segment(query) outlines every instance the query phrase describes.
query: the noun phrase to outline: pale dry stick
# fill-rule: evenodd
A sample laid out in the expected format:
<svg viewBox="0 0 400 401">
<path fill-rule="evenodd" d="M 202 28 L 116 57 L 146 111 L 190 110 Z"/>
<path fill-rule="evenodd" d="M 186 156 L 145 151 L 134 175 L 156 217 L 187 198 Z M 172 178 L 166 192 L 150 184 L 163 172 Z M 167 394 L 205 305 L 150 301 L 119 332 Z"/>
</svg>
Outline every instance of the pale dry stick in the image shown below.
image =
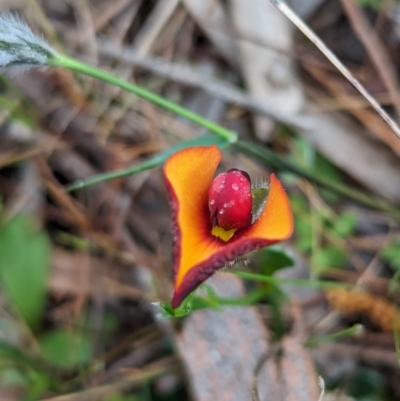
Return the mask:
<svg viewBox="0 0 400 401">
<path fill-rule="evenodd" d="M 75 17 L 77 21 L 77 28 L 79 32 L 79 44 L 84 46 L 85 57 L 87 61 L 94 65 L 98 65 L 98 57 L 96 37 L 96 33 L 93 19 L 89 5 L 87 0 L 70 0 L 69 3 L 73 9 Z"/>
<path fill-rule="evenodd" d="M 364 109 L 369 107 L 369 103 L 362 97 L 358 95 L 340 95 L 340 101 L 334 98 L 322 95 L 318 92 L 311 88 L 306 88 L 307 93 L 312 96 L 315 101 L 316 105 L 316 112 L 324 113 L 324 112 L 344 110 L 353 110 Z M 392 105 L 392 101 L 390 95 L 386 92 L 381 93 L 375 93 L 374 95 L 375 99 L 379 102 L 381 106 Z"/>
<path fill-rule="evenodd" d="M 268 349 L 259 359 L 253 373 L 251 393 L 252 393 L 252 401 L 260 401 L 260 398 L 258 390 L 258 377 L 260 372 L 267 360 L 274 357 L 278 355 L 282 352 L 282 345 L 279 343 L 273 343 Z"/>
<path fill-rule="evenodd" d="M 357 5 L 354 0 L 341 0 L 342 5 L 358 38 L 364 46 L 381 78 L 389 92 L 391 98 L 397 114 L 397 118 L 400 118 L 400 100 L 399 83 L 397 78 L 397 74 L 390 59 L 384 45 L 369 24 L 367 19 Z"/>
<path fill-rule="evenodd" d="M 322 401 L 323 398 L 325 393 L 325 382 L 321 375 L 320 377 L 319 375 L 318 379 L 318 383 L 321 391 L 318 401 Z"/>
<path fill-rule="evenodd" d="M 110 21 L 131 4 L 131 0 L 118 0 L 111 3 L 102 11 L 98 15 L 93 17 L 94 21 L 94 28 L 96 32 L 98 32 L 105 28 L 110 22 Z"/>
<path fill-rule="evenodd" d="M 299 18 L 285 2 L 281 0 L 269 0 L 274 5 L 311 41 L 346 78 L 365 98 L 370 104 L 397 136 L 400 140 L 400 128 L 397 124 L 382 108 L 379 104 L 369 93 L 365 88 L 352 74 L 327 46 L 324 43 L 308 26 L 303 20 Z"/>
<path fill-rule="evenodd" d="M 211 95 L 228 102 L 233 103 L 246 108 L 250 110 L 273 118 L 279 121 L 299 129 L 308 130 L 311 126 L 311 121 L 307 118 L 284 116 L 264 103 L 257 101 L 239 89 L 234 85 L 200 72 L 195 68 L 183 63 L 169 63 L 158 57 L 140 56 L 134 48 L 130 47 L 118 47 L 110 41 L 102 39 L 98 41 L 99 52 L 101 55 L 121 60 L 125 63 L 147 70 L 174 81 L 194 88 L 200 88 Z"/>
<path fill-rule="evenodd" d="M 37 24 L 39 29 L 50 42 L 52 46 L 58 50 L 61 50 L 59 41 L 57 35 L 58 35 L 54 27 L 50 21 L 45 14 L 41 6 L 38 2 L 38 0 L 23 0 L 22 2 L 23 8 L 27 10 L 27 15 L 31 15 L 33 19 Z"/>
<path fill-rule="evenodd" d="M 156 39 L 160 34 L 167 23 L 180 4 L 179 0 L 160 0 L 156 5 L 147 19 L 145 23 L 136 37 L 134 45 L 139 55 L 144 56 L 150 52 L 151 48 L 154 44 Z"/>
</svg>

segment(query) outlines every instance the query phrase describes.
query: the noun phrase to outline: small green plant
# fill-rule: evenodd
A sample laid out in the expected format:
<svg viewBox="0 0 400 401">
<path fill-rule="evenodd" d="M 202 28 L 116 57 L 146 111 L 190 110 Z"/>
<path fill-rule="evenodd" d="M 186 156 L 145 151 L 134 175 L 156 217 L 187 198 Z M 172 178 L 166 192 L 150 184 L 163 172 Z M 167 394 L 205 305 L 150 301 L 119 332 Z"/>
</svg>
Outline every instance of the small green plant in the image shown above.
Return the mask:
<svg viewBox="0 0 400 401">
<path fill-rule="evenodd" d="M 392 269 L 396 271 L 400 270 L 400 239 L 396 238 L 389 243 L 380 250 L 380 255 L 392 268 Z"/>
<path fill-rule="evenodd" d="M 42 320 L 47 294 L 47 286 L 51 249 L 50 241 L 32 217 L 25 215 L 18 215 L 0 225 L 0 286 L 7 299 L 7 307 L 11 313 L 10 319 L 0 318 L 0 386 L 17 386 L 27 394 L 32 400 L 37 399 L 46 391 L 59 388 L 57 372 L 67 372 L 85 365 L 90 359 L 92 355 L 92 348 L 89 340 L 81 330 L 70 330 L 58 329 L 42 332 Z M 30 328 L 26 330 L 19 330 L 22 325 Z"/>
<path fill-rule="evenodd" d="M 385 1 L 386 0 L 357 0 L 358 4 L 363 7 L 369 7 L 373 9 L 378 10 L 384 5 Z"/>
<path fill-rule="evenodd" d="M 398 291 L 400 288 L 400 239 L 395 238 L 391 241 L 380 250 L 380 255 L 383 260 L 387 262 L 394 272 L 394 274 L 390 281 L 389 287 L 390 291 Z"/>
<path fill-rule="evenodd" d="M 4 224 L 0 229 L 0 276 L 1 284 L 11 303 L 27 324 L 34 328 L 38 327 L 42 315 L 46 294 L 46 286 L 49 268 L 50 254 L 50 243 L 46 235 L 36 227 L 34 221 L 27 216 L 19 215 Z"/>
</svg>

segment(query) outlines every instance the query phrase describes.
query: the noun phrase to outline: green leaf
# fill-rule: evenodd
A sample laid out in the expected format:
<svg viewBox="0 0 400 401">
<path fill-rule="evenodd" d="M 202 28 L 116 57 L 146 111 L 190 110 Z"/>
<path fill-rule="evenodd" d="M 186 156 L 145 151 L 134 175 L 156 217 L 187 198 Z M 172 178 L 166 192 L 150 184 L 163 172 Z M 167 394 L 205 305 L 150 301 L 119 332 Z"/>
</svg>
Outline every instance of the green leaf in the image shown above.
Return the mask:
<svg viewBox="0 0 400 401">
<path fill-rule="evenodd" d="M 40 360 L 36 358 L 32 357 L 25 352 L 6 342 L 0 339 L 0 361 L 9 361 L 22 366 L 31 368 L 33 370 L 44 371 L 44 367 Z"/>
<path fill-rule="evenodd" d="M 389 291 L 391 292 L 395 292 L 399 291 L 400 287 L 400 270 L 397 270 L 391 279 L 389 283 Z"/>
<path fill-rule="evenodd" d="M 361 367 L 349 377 L 346 377 L 347 385 L 347 390 L 348 394 L 352 396 L 358 400 L 376 400 L 376 401 L 384 399 L 385 383 L 385 377 L 374 369 L 363 367 Z"/>
<path fill-rule="evenodd" d="M 390 264 L 392 268 L 396 270 L 400 270 L 400 239 L 395 239 L 392 241 L 387 245 L 381 249 L 380 254 L 383 259 L 388 263 Z"/>
<path fill-rule="evenodd" d="M 42 398 L 43 394 L 47 391 L 51 390 L 55 391 L 59 391 L 59 387 L 54 388 L 51 377 L 46 374 L 33 370 L 29 370 L 28 375 L 29 385 L 26 390 L 26 395 L 23 401 L 35 401 Z"/>
<path fill-rule="evenodd" d="M 161 310 L 161 316 L 166 319 L 173 318 L 181 317 L 185 316 L 191 312 L 193 308 L 192 302 L 194 297 L 194 292 L 193 292 L 187 296 L 179 307 L 174 309 L 171 305 L 170 303 L 155 303 L 152 305 L 156 305 L 160 306 Z"/>
<path fill-rule="evenodd" d="M 262 249 L 256 253 L 255 257 L 259 264 L 263 273 L 272 276 L 275 272 L 284 268 L 294 266 L 294 259 L 284 250 L 280 248 L 276 247 L 269 247 Z"/>
<path fill-rule="evenodd" d="M 290 197 L 290 203 L 296 207 L 296 209 L 298 209 L 304 211 L 308 211 L 309 209 L 309 205 L 308 203 L 304 197 L 298 194 L 291 194 Z"/>
<path fill-rule="evenodd" d="M 43 357 L 46 361 L 55 366 L 68 369 L 80 366 L 90 361 L 92 350 L 91 344 L 87 337 L 82 334 L 63 331 L 59 330 L 56 330 L 45 335 L 39 342 Z"/>
<path fill-rule="evenodd" d="M 343 183 L 343 174 L 336 166 L 319 154 L 317 154 L 313 170 L 317 173 L 323 176 L 333 182 L 339 183 Z M 322 188 L 319 191 L 322 197 L 326 200 L 330 202 L 338 202 L 341 197 L 333 191 Z"/>
<path fill-rule="evenodd" d="M 357 0 L 360 6 L 366 7 L 370 7 L 375 10 L 379 10 L 382 5 L 384 4 L 384 0 Z"/>
<path fill-rule="evenodd" d="M 346 256 L 341 250 L 336 247 L 332 245 L 328 245 L 328 246 L 321 248 L 315 252 L 313 262 L 322 270 L 328 268 L 334 267 L 339 268 L 343 266 L 346 260 Z"/>
<path fill-rule="evenodd" d="M 305 252 L 310 252 L 312 247 L 312 228 L 310 222 L 295 217 L 296 237 L 297 237 L 296 246 L 300 251 Z"/>
<path fill-rule="evenodd" d="M 315 163 L 316 153 L 310 142 L 306 140 L 301 137 L 297 137 L 292 140 L 293 142 L 293 159 L 296 164 L 308 169 L 312 169 Z"/>
<path fill-rule="evenodd" d="M 27 381 L 26 377 L 18 370 L 12 367 L 11 368 L 7 368 L 3 369 L 0 370 L 0 388 L 4 388 L 10 386 L 25 386 Z"/>
<path fill-rule="evenodd" d="M 333 181 L 338 182 L 342 182 L 343 180 L 343 175 L 341 171 L 333 164 L 328 160 L 318 153 L 315 160 L 314 168 L 318 173 L 328 178 Z"/>
<path fill-rule="evenodd" d="M 357 219 L 355 214 L 352 212 L 345 212 L 338 216 L 333 225 L 333 230 L 335 234 L 339 237 L 343 238 L 347 237 L 353 233 L 355 229 L 357 223 Z"/>
<path fill-rule="evenodd" d="M 34 327 L 38 324 L 41 317 L 44 305 L 46 292 L 46 282 L 48 274 L 50 255 L 50 242 L 45 234 L 34 229 L 31 219 L 27 216 L 19 215 L 0 228 L 0 277 L 6 293 L 9 299 L 13 305 L 30 326 Z"/>
<path fill-rule="evenodd" d="M 265 205 L 267 201 L 269 189 L 265 187 L 260 187 L 252 189 L 251 194 L 252 192 L 252 223 L 254 223 L 260 216 L 264 209 Z"/>
</svg>

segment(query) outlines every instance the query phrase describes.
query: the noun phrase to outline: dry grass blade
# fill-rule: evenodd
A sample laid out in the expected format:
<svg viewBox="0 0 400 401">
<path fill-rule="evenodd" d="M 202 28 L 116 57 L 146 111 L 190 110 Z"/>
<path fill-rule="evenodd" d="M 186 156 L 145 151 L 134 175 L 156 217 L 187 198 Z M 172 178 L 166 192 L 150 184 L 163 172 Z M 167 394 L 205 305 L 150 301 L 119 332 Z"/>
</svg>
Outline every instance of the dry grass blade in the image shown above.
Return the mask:
<svg viewBox="0 0 400 401">
<path fill-rule="evenodd" d="M 281 0 L 270 0 L 282 13 L 298 27 L 309 40 L 317 46 L 317 47 L 329 60 L 346 78 L 365 98 L 397 136 L 400 140 L 400 128 L 397 124 L 382 108 L 379 104 L 369 93 L 365 88 L 353 75 L 335 55 L 324 43 L 308 26 L 305 22 L 296 15 L 290 7 Z"/>
<path fill-rule="evenodd" d="M 397 77 L 397 73 L 385 49 L 385 47 L 373 30 L 354 0 L 341 0 L 344 9 L 358 38 L 363 44 L 381 78 L 389 92 L 392 102 L 397 114 L 397 118 L 400 118 L 400 97 L 399 86 Z"/>
</svg>

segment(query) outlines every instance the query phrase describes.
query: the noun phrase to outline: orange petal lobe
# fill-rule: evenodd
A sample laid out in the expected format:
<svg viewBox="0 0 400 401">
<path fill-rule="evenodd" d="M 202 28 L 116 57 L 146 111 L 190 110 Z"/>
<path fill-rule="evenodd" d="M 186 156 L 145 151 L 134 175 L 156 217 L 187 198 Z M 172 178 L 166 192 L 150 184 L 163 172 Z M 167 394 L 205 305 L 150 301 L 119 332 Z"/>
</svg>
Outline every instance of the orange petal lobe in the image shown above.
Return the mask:
<svg viewBox="0 0 400 401">
<path fill-rule="evenodd" d="M 196 147 L 184 149 L 176 153 L 168 159 L 164 166 L 164 174 L 171 202 L 173 216 L 174 236 L 174 259 L 175 289 L 179 288 L 188 272 L 192 268 L 208 259 L 220 245 L 220 241 L 214 238 L 210 233 L 212 228 L 209 217 L 208 202 L 208 192 L 218 165 L 221 159 L 221 152 L 215 145 L 210 147 Z"/>
<path fill-rule="evenodd" d="M 270 177 L 270 188 L 266 205 L 263 212 L 257 221 L 249 227 L 237 233 L 237 239 L 255 239 L 257 238 L 261 240 L 278 242 L 287 239 L 292 235 L 294 227 L 293 218 L 289 201 L 286 193 L 280 182 L 273 173 Z"/>
</svg>

